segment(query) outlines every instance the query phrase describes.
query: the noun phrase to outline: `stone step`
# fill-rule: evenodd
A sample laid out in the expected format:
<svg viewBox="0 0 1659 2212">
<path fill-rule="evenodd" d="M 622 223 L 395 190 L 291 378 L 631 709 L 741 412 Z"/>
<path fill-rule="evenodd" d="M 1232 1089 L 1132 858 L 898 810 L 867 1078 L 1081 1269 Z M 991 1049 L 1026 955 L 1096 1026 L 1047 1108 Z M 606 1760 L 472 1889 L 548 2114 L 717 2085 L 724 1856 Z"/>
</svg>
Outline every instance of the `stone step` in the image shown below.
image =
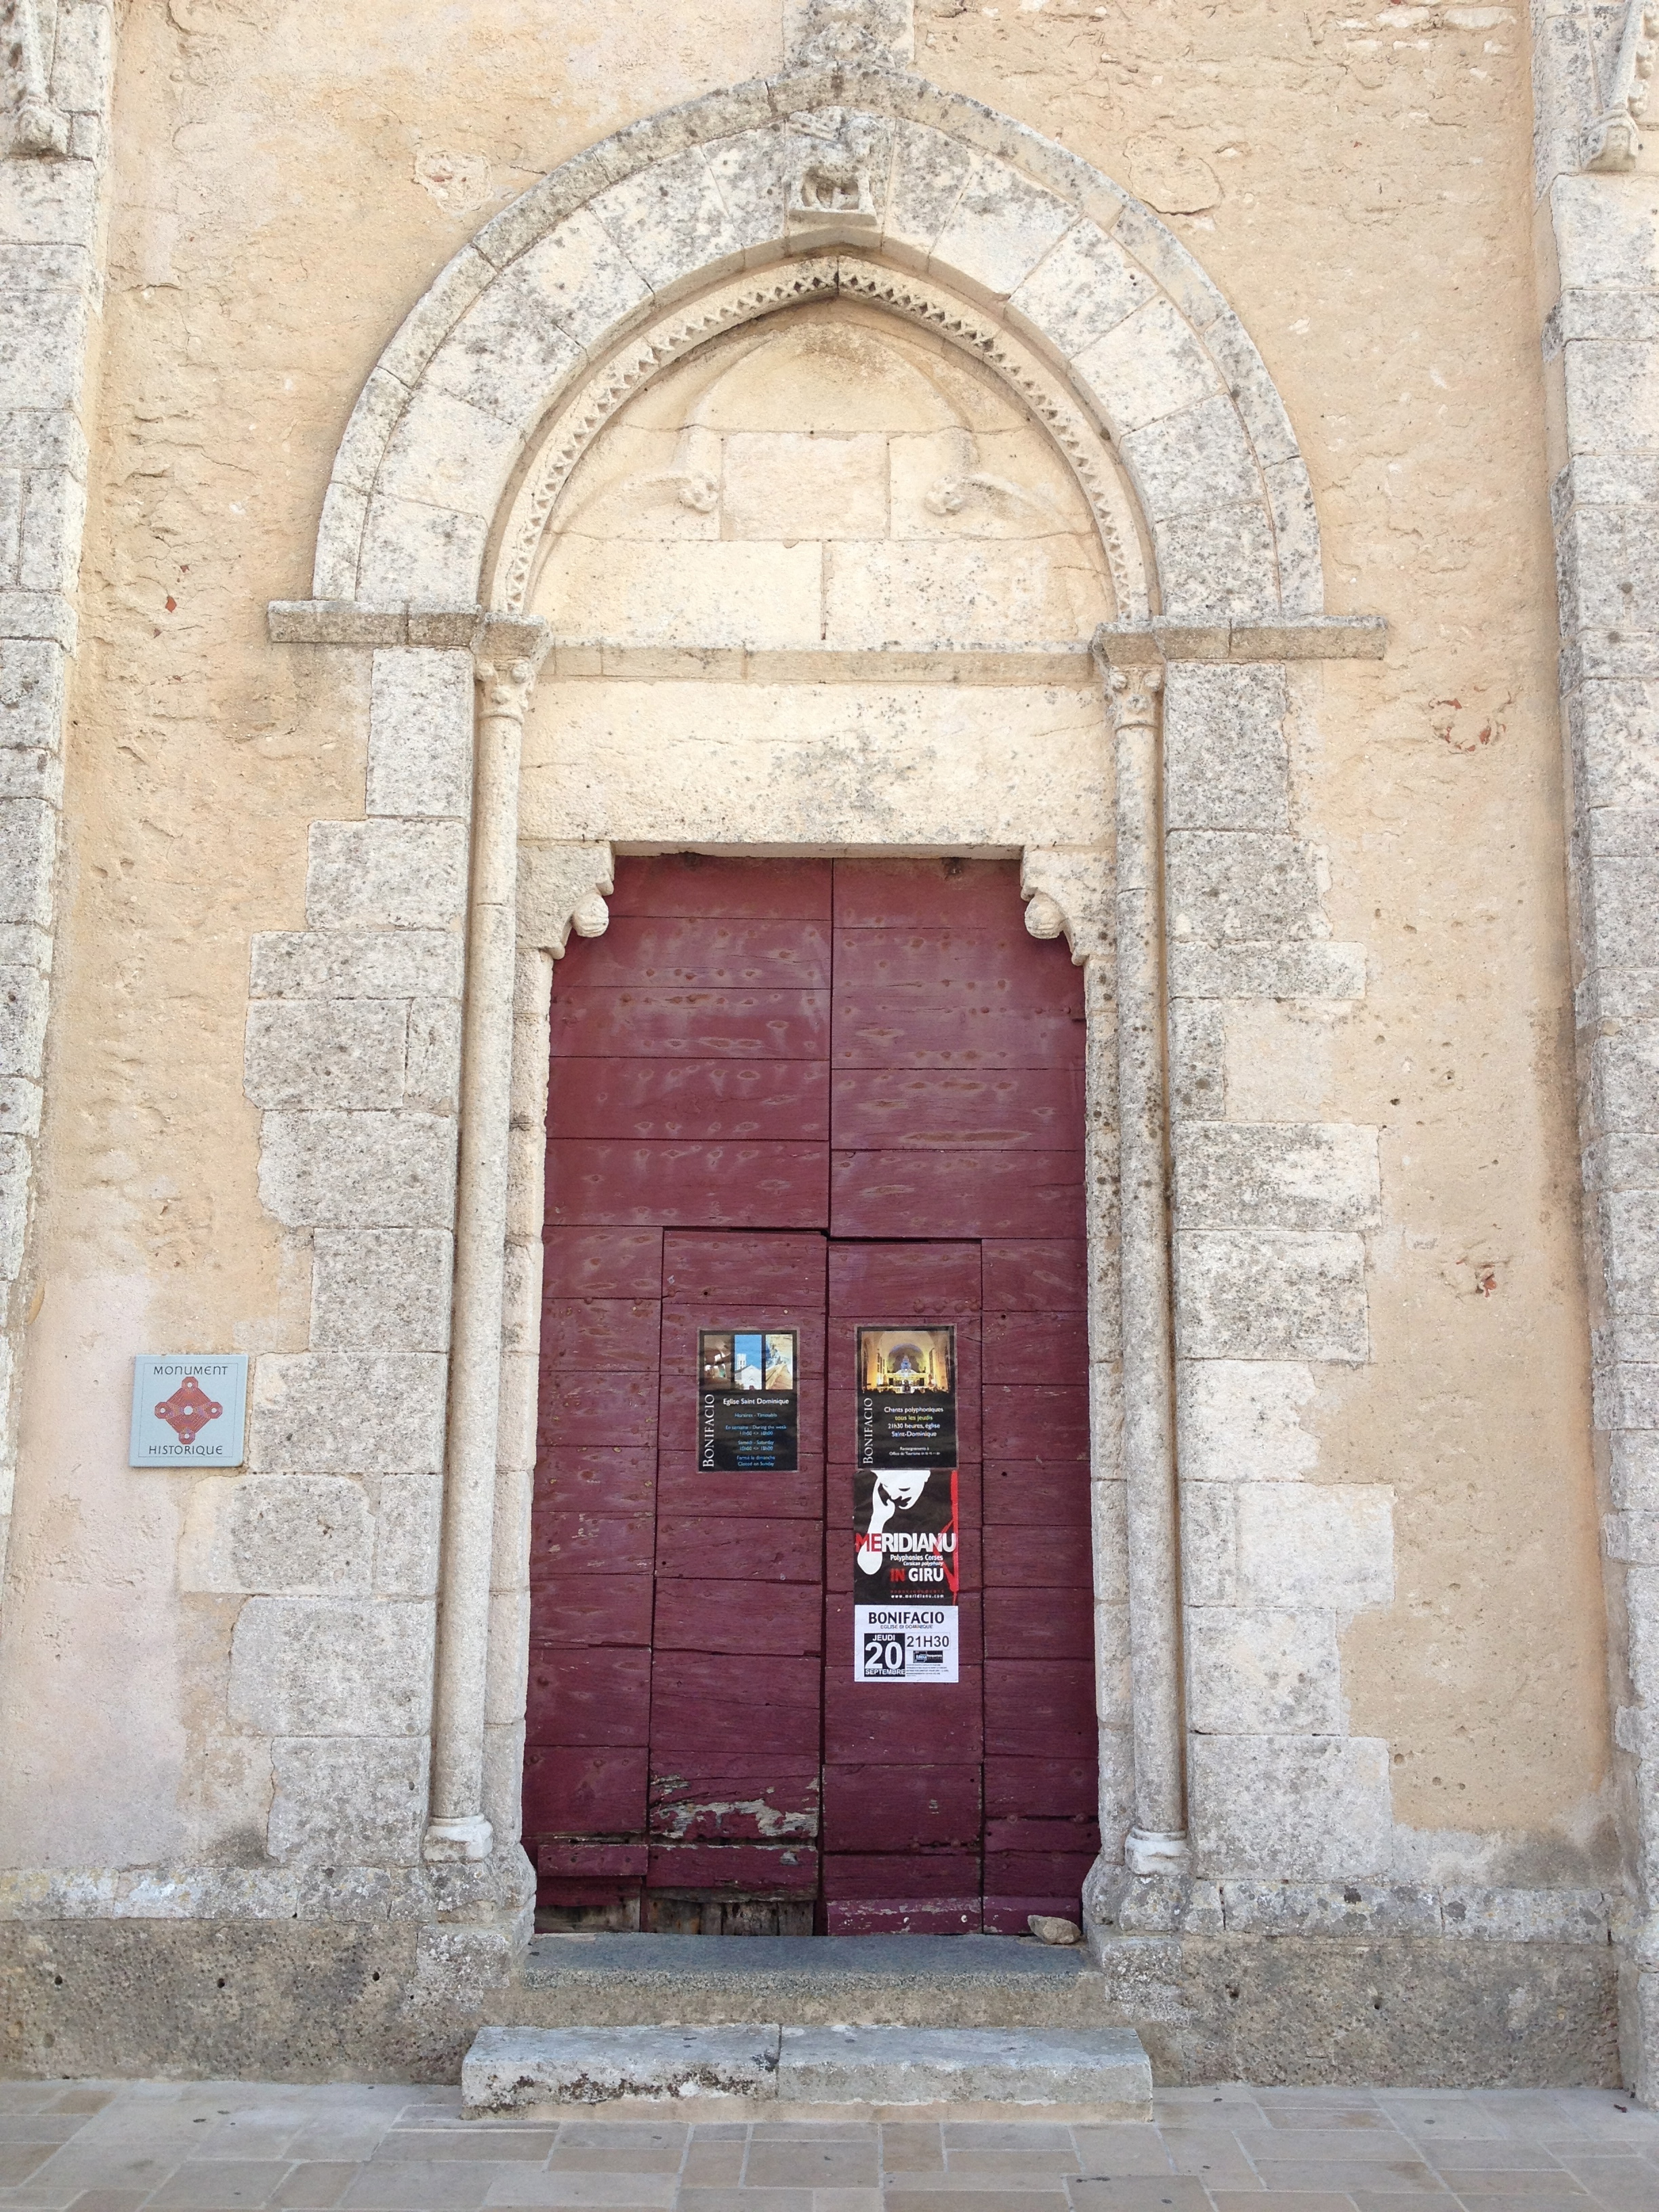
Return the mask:
<svg viewBox="0 0 1659 2212">
<path fill-rule="evenodd" d="M 760 2023 L 690 2027 L 635 2026 L 565 2028 L 486 2027 L 479 2031 L 463 2063 L 464 2108 L 475 2117 L 554 2104 L 592 2107 L 629 2098 L 688 2100 L 717 2095 L 805 2104 L 901 2106 L 971 2102 L 1085 2106 L 1109 2118 L 1149 2118 L 1152 2084 L 1147 2057 L 1136 2034 L 1125 2028 L 941 2028 L 831 2025 L 797 2028 Z"/>
</svg>

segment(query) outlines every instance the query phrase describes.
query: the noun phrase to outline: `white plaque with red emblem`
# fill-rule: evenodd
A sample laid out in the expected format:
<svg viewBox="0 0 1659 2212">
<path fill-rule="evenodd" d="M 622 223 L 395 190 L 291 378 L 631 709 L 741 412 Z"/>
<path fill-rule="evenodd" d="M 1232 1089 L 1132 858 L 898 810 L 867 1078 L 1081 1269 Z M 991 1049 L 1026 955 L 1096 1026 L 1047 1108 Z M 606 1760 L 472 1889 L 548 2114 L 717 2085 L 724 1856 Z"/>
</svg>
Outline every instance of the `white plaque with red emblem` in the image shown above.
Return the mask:
<svg viewBox="0 0 1659 2212">
<path fill-rule="evenodd" d="M 132 1467 L 238 1467 L 243 1462 L 248 1358 L 246 1354 L 137 1355 L 135 1362 L 129 1461 Z"/>
</svg>

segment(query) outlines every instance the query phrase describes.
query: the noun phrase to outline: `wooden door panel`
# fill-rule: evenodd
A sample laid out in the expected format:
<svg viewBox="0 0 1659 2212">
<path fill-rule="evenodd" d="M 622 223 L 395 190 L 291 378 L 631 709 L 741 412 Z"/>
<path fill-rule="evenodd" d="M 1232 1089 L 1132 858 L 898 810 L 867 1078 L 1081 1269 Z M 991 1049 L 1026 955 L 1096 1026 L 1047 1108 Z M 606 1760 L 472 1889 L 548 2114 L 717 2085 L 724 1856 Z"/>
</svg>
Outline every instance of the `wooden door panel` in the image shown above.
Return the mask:
<svg viewBox="0 0 1659 2212">
<path fill-rule="evenodd" d="M 1060 1759 L 988 1751 L 983 1775 L 987 1822 L 1006 1817 L 1095 1819 L 1097 1808 L 1094 1747 L 1085 1753 Z"/>
<path fill-rule="evenodd" d="M 588 1837 L 641 1833 L 645 1830 L 648 1757 L 643 1742 L 636 1747 L 549 1746 L 532 1742 L 526 1750 L 524 1809 L 525 1832 L 528 1838 L 549 1834 Z"/>
<path fill-rule="evenodd" d="M 1066 1066 L 1042 1070 L 837 1069 L 830 1086 L 831 1139 L 836 1148 L 854 1151 L 987 1149 L 1000 1152 L 1070 1149 L 1082 1119 L 1083 1073 L 1079 1067 Z"/>
<path fill-rule="evenodd" d="M 741 1597 L 735 1596 L 732 1582 L 679 1580 L 665 1576 L 658 1581 L 653 1636 L 656 1651 L 686 1650 L 761 1655 L 819 1655 L 822 1648 L 823 1611 L 818 1582 L 772 1583 L 748 1582 Z"/>
<path fill-rule="evenodd" d="M 1050 1384 L 1086 1386 L 1090 1376 L 1086 1314 L 1079 1311 L 996 1310 L 988 1307 L 982 1318 L 983 1380 L 988 1385 Z"/>
<path fill-rule="evenodd" d="M 805 1844 L 714 1843 L 652 1844 L 647 1887 L 652 1889 L 702 1894 L 726 1893 L 733 1896 L 817 1895 L 819 1881 L 818 1854 L 815 1847 Z"/>
<path fill-rule="evenodd" d="M 1007 1586 L 996 1581 L 997 1563 L 994 1547 L 988 1546 L 987 1573 L 993 1577 L 983 1595 L 984 1651 L 987 1662 L 1006 1660 L 1091 1659 L 1093 1652 L 1093 1594 L 1086 1577 L 1071 1588 Z M 1075 1571 L 1069 1559 L 1061 1562 L 1068 1571 Z"/>
<path fill-rule="evenodd" d="M 657 1358 L 660 1327 L 660 1304 L 659 1299 L 582 1298 L 544 1297 L 542 1311 L 542 1356 L 544 1365 L 553 1369 L 612 1370 L 637 1372 Z"/>
<path fill-rule="evenodd" d="M 664 1296 L 677 1301 L 714 1298 L 741 1301 L 755 1310 L 777 1299 L 822 1316 L 828 1247 L 823 1235 L 706 1233 L 678 1228 L 668 1230 L 664 1241 Z"/>
<path fill-rule="evenodd" d="M 969 984 L 943 984 L 933 989 L 836 988 L 834 993 L 832 1066 L 835 1070 L 872 1069 L 994 1070 L 1057 1066 L 1081 1069 L 1085 1064 L 1085 1030 L 1081 1013 L 1006 1006 Z"/>
<path fill-rule="evenodd" d="M 681 1223 L 745 1228 L 809 1228 L 826 1225 L 829 1204 L 827 1164 L 822 1144 L 791 1142 L 685 1142 L 569 1139 L 548 1146 L 547 1216 L 554 1224 L 617 1223 Z"/>
<path fill-rule="evenodd" d="M 929 1242 L 908 1244 L 836 1243 L 829 1247 L 829 1312 L 832 1317 L 869 1323 L 945 1319 L 977 1317 L 980 1304 L 981 1261 L 978 1243 Z"/>
<path fill-rule="evenodd" d="M 1030 939 L 1008 862 L 739 863 L 680 855 L 619 861 L 607 935 L 573 944 L 554 979 L 538 1484 L 531 1546 L 532 1634 L 525 1826 L 546 1905 L 690 1929 L 798 1929 L 813 1901 L 830 1933 L 1021 1931 L 1028 1910 L 1070 1911 L 1095 1844 L 1080 977 L 1064 946 Z M 959 1682 L 868 1686 L 853 1681 L 854 1328 L 950 1321 L 958 1330 Z M 799 1332 L 799 1468 L 775 1474 L 701 1473 L 696 1465 L 697 1329 L 750 1324 Z"/>
<path fill-rule="evenodd" d="M 1005 861 L 975 861 L 954 859 L 844 860 L 835 863 L 835 919 L 837 929 L 935 927 L 946 919 L 957 926 L 998 927 L 1019 920 L 1016 868 Z"/>
<path fill-rule="evenodd" d="M 816 1523 L 793 1519 L 755 1516 L 678 1516 L 659 1511 L 655 1565 L 658 1580 L 683 1579 L 703 1584 L 717 1582 L 737 1584 L 795 1583 L 819 1589 L 823 1571 L 822 1536 Z"/>
<path fill-rule="evenodd" d="M 1084 1311 L 1087 1305 L 1087 1250 L 1082 1237 L 1044 1238 L 986 1239 L 983 1244 L 983 1297 L 986 1312 L 1010 1313 L 1019 1310 Z"/>
<path fill-rule="evenodd" d="M 1054 945 L 1032 939 L 1018 921 L 977 926 L 953 921 L 905 927 L 854 927 L 837 921 L 834 978 L 837 988 L 849 992 L 902 990 L 924 991 L 968 985 L 988 1004 L 1026 1012 L 1070 1013 L 1081 994 L 1067 954 Z"/>
<path fill-rule="evenodd" d="M 648 1646 L 653 1639 L 653 1587 L 648 1568 L 643 1574 L 556 1574 L 536 1576 L 532 1568 L 532 1599 L 538 1631 L 548 1642 L 567 1647 L 598 1645 Z"/>
<path fill-rule="evenodd" d="M 618 1516 L 584 1510 L 567 1510 L 537 1501 L 532 1507 L 530 1563 L 532 1583 L 562 1574 L 585 1573 L 601 1577 L 650 1576 L 654 1553 L 654 1517 L 651 1516 Z"/>
<path fill-rule="evenodd" d="M 663 1232 L 659 1226 L 612 1227 L 550 1227 L 544 1230 L 544 1299 L 563 1297 L 612 1297 L 628 1299 L 656 1299 L 662 1295 Z"/>
<path fill-rule="evenodd" d="M 531 1647 L 527 1719 L 528 1740 L 540 1744 L 591 1745 L 605 1747 L 647 1744 L 651 1698 L 651 1655 L 648 1650 L 565 1649 L 533 1643 Z"/>
<path fill-rule="evenodd" d="M 650 1831 L 653 1838 L 667 1842 L 711 1841 L 815 1841 L 819 1831 L 821 1778 L 816 1747 L 808 1756 L 793 1760 L 774 1757 L 763 1761 L 751 1752 L 720 1756 L 704 1749 L 697 1750 L 679 1771 L 658 1772 L 649 1779 Z"/>
<path fill-rule="evenodd" d="M 654 1514 L 657 1458 L 653 1449 L 618 1450 L 601 1445 L 589 1449 L 544 1449 L 538 1457 L 536 1478 L 536 1507 L 542 1510 L 590 1510 L 623 1516 Z"/>
<path fill-rule="evenodd" d="M 654 1362 L 646 1373 L 549 1369 L 544 1377 L 538 1415 L 538 1445 L 541 1449 L 562 1452 L 588 1447 L 655 1450 L 658 1385 Z"/>
<path fill-rule="evenodd" d="M 830 998 L 825 990 L 762 989 L 707 990 L 605 987 L 583 989 L 568 986 L 556 992 L 551 1005 L 551 1030 L 556 1062 L 636 1057 L 679 1059 L 686 1061 L 781 1060 L 823 1061 L 828 1042 Z M 580 1069 L 556 1066 L 555 1081 L 580 1084 Z"/>
<path fill-rule="evenodd" d="M 828 1219 L 834 1237 L 952 1237 L 970 1235 L 976 1224 L 1003 1236 L 1039 1235 L 1047 1227 L 1076 1219 L 1083 1205 L 1083 1154 L 1079 1152 L 999 1152 L 942 1149 L 830 1152 Z"/>
<path fill-rule="evenodd" d="M 828 860 L 801 859 L 787 861 L 714 858 L 696 854 L 623 858 L 617 862 L 615 889 L 606 898 L 612 918 L 636 915 L 753 918 L 827 922 L 833 914 L 833 863 Z"/>
<path fill-rule="evenodd" d="M 634 915 L 613 915 L 607 929 L 562 982 L 564 988 L 685 989 L 823 988 L 830 981 L 830 923 L 798 918 Z"/>
<path fill-rule="evenodd" d="M 747 1062 L 593 1058 L 581 1062 L 579 1075 L 550 1089 L 549 1132 L 550 1139 L 630 1139 L 684 1142 L 777 1140 L 827 1142 L 830 1132 L 829 1069 L 823 1061 L 757 1059 Z"/>
<path fill-rule="evenodd" d="M 995 1526 L 1064 1528 L 1073 1532 L 1088 1530 L 1091 1516 L 1091 1469 L 1085 1462 L 1043 1463 L 996 1459 L 988 1462 L 983 1471 L 982 1522 L 988 1532 Z"/>
<path fill-rule="evenodd" d="M 982 1820 L 981 1766 L 977 1763 L 951 1765 L 826 1765 L 823 1776 L 823 1843 L 826 1851 L 900 1852 L 956 1845 L 978 1850 Z"/>
</svg>

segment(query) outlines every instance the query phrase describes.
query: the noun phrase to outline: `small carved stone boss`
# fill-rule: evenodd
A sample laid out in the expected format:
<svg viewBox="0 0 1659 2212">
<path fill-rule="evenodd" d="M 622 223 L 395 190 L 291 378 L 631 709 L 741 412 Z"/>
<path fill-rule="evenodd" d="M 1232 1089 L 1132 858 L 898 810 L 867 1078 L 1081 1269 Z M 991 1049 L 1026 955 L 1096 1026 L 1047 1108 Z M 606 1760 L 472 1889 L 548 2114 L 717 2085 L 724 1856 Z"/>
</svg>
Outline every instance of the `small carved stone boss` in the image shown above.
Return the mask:
<svg viewBox="0 0 1659 2212">
<path fill-rule="evenodd" d="M 243 1462 L 248 1360 L 246 1354 L 139 1355 L 135 1358 L 129 1462 L 133 1467 L 239 1467 Z"/>
</svg>

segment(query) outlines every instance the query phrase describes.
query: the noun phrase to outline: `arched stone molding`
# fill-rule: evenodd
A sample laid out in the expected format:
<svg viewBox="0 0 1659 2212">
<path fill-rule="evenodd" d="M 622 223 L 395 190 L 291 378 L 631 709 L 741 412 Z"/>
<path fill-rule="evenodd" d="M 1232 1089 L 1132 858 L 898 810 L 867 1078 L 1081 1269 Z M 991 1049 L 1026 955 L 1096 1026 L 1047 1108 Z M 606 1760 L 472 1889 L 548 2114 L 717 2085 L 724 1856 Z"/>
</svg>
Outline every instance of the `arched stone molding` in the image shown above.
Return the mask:
<svg viewBox="0 0 1659 2212">
<path fill-rule="evenodd" d="M 566 166 L 479 234 L 413 315 L 371 378 L 342 447 L 319 541 L 316 602 L 272 611 L 273 635 L 376 647 L 369 812 L 410 819 L 319 828 L 313 905 L 329 927 L 401 925 L 410 875 L 456 927 L 457 830 L 469 819 L 475 877 L 489 805 L 465 793 L 473 661 L 525 621 L 543 537 L 575 462 L 628 398 L 699 346 L 789 307 L 845 297 L 908 319 L 988 367 L 1068 460 L 1107 548 L 1119 617 L 1101 647 L 1111 700 L 1163 698 L 1162 714 L 1118 714 L 1139 764 L 1133 881 L 1097 850 L 1028 849 L 1024 875 L 1036 933 L 1065 933 L 1088 970 L 1091 1067 L 1091 1216 L 1102 1713 L 1122 1717 L 1131 1619 L 1150 1595 L 1168 1631 L 1142 1643 L 1157 1695 L 1135 1688 L 1136 1755 L 1103 1777 L 1103 1822 L 1137 1875 L 1165 1875 L 1182 1863 L 1185 1768 L 1192 1769 L 1201 1871 L 1361 1878 L 1386 1870 L 1387 1768 L 1342 1735 L 1330 1638 L 1316 1725 L 1210 1701 L 1206 1743 L 1184 1722 L 1173 1499 L 1177 1352 L 1182 1449 L 1207 1475 L 1223 1470 L 1229 1387 L 1249 1402 L 1261 1361 L 1367 1357 L 1353 1225 L 1370 1223 L 1370 1155 L 1343 1134 L 1288 1126 L 1218 1133 L 1220 1091 L 1165 1129 L 1166 1051 L 1181 1082 L 1198 1038 L 1213 1062 L 1235 999 L 1355 995 L 1363 963 L 1322 942 L 1310 851 L 1291 828 L 1284 662 L 1380 651 L 1381 625 L 1325 620 L 1307 477 L 1266 370 L 1219 296 L 1163 228 L 1087 167 L 983 110 L 890 73 L 840 71 L 724 94 L 629 132 Z M 467 1637 L 467 1698 L 481 1714 L 434 1745 L 434 1776 L 471 1765 L 470 1802 L 434 1802 L 430 1856 L 472 1855 L 515 1837 L 525 1695 L 526 1519 L 533 1455 L 538 1257 L 551 963 L 571 926 L 602 927 L 608 847 L 554 845 L 520 852 L 517 965 L 491 1035 L 514 1030 L 511 1134 L 502 1160 L 505 1279 L 495 1309 L 493 1558 L 483 1606 L 476 1541 L 450 1547 L 465 1568 L 453 1590 L 446 1560 L 439 1648 Z M 1136 905 L 1135 1080 L 1146 1106 L 1134 1177 L 1147 1202 L 1137 1249 L 1163 1255 L 1133 1418 L 1155 1509 L 1137 1553 L 1120 1473 L 1117 1106 L 1123 1067 L 1117 1019 L 1125 881 Z M 1262 1501 L 1212 1482 L 1198 1498 L 1197 1562 L 1184 1594 L 1217 1636 L 1251 1637 L 1267 1616 L 1228 1516 Z M 907 656 L 907 681 L 1053 681 L 995 644 Z M 1335 1498 L 1327 1493 L 1305 1528 L 1281 1510 L 1267 1542 L 1316 1550 Z M 434 723 L 420 696 L 441 674 L 442 793 L 427 791 Z M 269 1188 L 297 1226 L 312 1200 L 279 1160 Z M 1178 1194 L 1173 1298 L 1165 1207 L 1171 1161 Z M 1185 911 L 1165 941 L 1165 867 Z M 1333 1586 L 1320 1617 L 1328 1623 L 1353 1593 Z M 653 841 L 635 823 L 593 834 Z M 1310 1783 L 1324 1795 L 1297 1827 Z"/>
<path fill-rule="evenodd" d="M 388 610 L 478 605 L 495 520 L 542 422 L 643 323 L 722 279 L 837 247 L 931 278 L 1042 356 L 1109 441 L 1136 491 L 1152 544 L 1158 605 L 1166 619 L 1194 623 L 1317 614 L 1324 605 L 1318 533 L 1307 475 L 1285 412 L 1256 349 L 1215 287 L 1161 222 L 1087 164 L 977 104 L 888 70 L 803 70 L 712 95 L 624 131 L 563 165 L 495 219 L 450 264 L 383 354 L 353 411 L 325 501 L 313 586 L 316 599 Z M 834 213 L 802 203 L 802 185 L 828 142 L 860 174 L 862 209 Z M 761 286 L 750 313 L 764 313 L 785 301 Z"/>
</svg>

